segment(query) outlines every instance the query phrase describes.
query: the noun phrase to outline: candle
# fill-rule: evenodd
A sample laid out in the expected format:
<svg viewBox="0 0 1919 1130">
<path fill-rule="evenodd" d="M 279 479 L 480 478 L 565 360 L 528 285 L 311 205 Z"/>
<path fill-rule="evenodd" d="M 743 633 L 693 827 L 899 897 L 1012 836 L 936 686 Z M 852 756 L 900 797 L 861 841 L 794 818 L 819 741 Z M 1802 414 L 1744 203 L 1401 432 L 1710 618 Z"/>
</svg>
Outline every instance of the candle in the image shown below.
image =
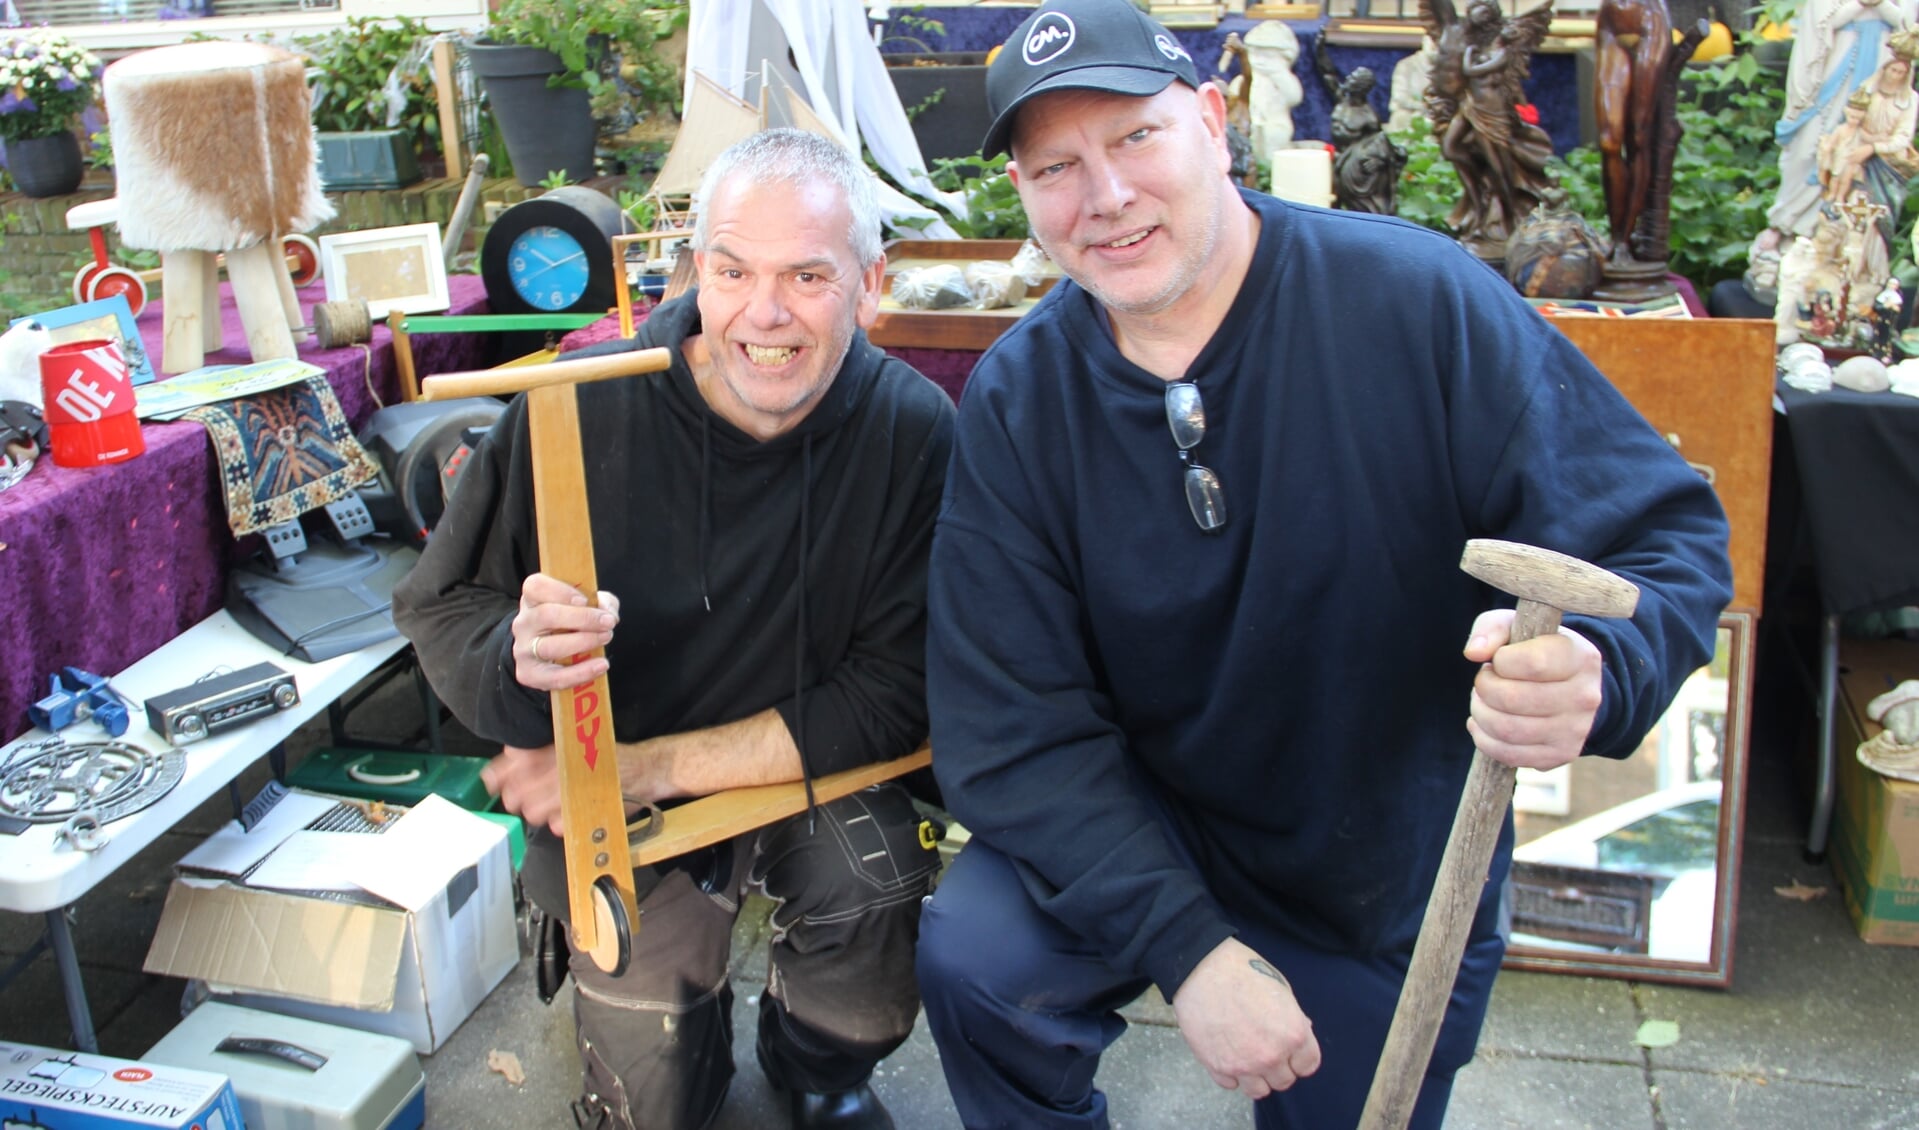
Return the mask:
<svg viewBox="0 0 1919 1130">
<path fill-rule="evenodd" d="M 1272 173 L 1271 193 L 1282 199 L 1329 208 L 1333 201 L 1331 155 L 1321 142 L 1300 147 L 1279 149 L 1273 152 L 1271 161 Z"/>
</svg>

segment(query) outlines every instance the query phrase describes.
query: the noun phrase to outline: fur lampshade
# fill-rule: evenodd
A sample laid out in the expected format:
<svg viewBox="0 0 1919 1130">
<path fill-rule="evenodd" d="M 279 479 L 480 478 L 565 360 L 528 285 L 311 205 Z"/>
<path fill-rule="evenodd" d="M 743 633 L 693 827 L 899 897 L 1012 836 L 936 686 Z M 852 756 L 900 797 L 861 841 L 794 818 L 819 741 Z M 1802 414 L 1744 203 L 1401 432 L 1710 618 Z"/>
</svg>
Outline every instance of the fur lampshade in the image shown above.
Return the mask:
<svg viewBox="0 0 1919 1130">
<path fill-rule="evenodd" d="M 304 59 L 287 51 L 262 44 L 208 41 L 159 48 L 131 54 L 106 68 L 103 86 L 116 168 L 120 235 L 127 246 L 158 251 L 224 251 L 243 248 L 277 236 L 308 231 L 334 214 L 320 187 Z"/>
</svg>

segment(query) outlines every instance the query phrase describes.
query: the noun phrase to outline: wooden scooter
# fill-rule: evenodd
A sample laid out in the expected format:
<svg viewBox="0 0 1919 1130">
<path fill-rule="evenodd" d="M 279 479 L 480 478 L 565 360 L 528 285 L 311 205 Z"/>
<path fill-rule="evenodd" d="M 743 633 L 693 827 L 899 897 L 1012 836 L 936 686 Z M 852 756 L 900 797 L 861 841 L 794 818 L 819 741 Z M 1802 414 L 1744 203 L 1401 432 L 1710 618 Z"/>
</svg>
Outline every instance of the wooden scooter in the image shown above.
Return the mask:
<svg viewBox="0 0 1919 1130">
<path fill-rule="evenodd" d="M 629 832 L 620 787 L 607 680 L 603 674 L 583 685 L 552 691 L 552 711 L 561 784 L 567 883 L 573 949 L 590 956 L 598 968 L 618 977 L 629 964 L 638 915 L 632 870 L 710 845 L 807 809 L 805 782 L 742 788 L 715 794 L 651 816 Z M 651 349 L 537 365 L 427 377 L 420 386 L 423 401 L 526 392 L 533 470 L 537 536 L 541 570 L 574 586 L 593 603 L 598 594 L 575 384 L 665 370 L 671 361 L 668 349 Z M 824 803 L 930 764 L 930 749 L 924 746 L 902 758 L 836 773 L 812 782 L 815 803 Z M 567 658 L 569 664 L 600 656 L 604 650 L 597 648 Z"/>
</svg>

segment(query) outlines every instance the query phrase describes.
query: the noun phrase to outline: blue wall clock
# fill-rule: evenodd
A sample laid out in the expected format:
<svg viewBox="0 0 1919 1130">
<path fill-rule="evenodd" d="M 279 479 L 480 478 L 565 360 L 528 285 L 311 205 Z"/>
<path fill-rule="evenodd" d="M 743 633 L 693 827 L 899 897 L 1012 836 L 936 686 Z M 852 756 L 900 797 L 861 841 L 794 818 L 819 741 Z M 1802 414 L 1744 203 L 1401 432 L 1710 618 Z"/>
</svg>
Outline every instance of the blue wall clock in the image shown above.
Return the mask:
<svg viewBox="0 0 1919 1130">
<path fill-rule="evenodd" d="M 600 191 L 572 184 L 515 204 L 500 215 L 486 235 L 481 252 L 481 273 L 491 309 L 496 313 L 604 312 L 614 304 L 615 269 L 611 239 L 631 227 L 618 205 Z"/>
</svg>

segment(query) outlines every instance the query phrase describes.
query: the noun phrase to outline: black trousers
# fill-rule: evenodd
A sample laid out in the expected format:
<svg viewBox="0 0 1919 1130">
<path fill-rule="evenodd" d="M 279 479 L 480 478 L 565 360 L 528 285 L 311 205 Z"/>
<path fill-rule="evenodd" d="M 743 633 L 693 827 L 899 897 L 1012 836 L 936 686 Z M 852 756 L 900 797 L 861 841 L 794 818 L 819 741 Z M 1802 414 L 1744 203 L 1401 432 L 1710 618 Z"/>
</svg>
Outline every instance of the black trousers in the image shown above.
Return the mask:
<svg viewBox="0 0 1919 1130">
<path fill-rule="evenodd" d="M 927 908 L 918 961 L 928 1020 L 957 1109 L 967 1130 L 1104 1130 L 1109 1124 L 1105 1096 L 1093 1085 L 1100 1056 L 1128 1026 L 1117 1011 L 1150 987 L 1146 979 L 1111 966 L 1092 946 L 1035 905 L 1009 860 L 976 838 L 956 857 Z M 1320 950 L 1241 918 L 1239 938 L 1286 974 L 1322 1048 L 1322 1066 L 1313 1076 L 1248 1106 L 1256 1130 L 1331 1130 L 1357 1125 L 1406 973 L 1409 954 L 1359 955 Z M 1475 924 L 1429 1067 L 1421 1082 L 1411 1123 L 1415 1130 L 1440 1130 L 1456 1071 L 1471 1060 L 1505 946 L 1488 914 Z"/>
<path fill-rule="evenodd" d="M 776 901 L 766 993 L 762 994 L 756 1052 L 768 1080 L 781 1089 L 822 1092 L 849 1089 L 866 1081 L 876 1063 L 908 1037 L 920 1004 L 913 971 L 920 910 L 938 864 L 937 850 L 921 844 L 918 814 L 904 788 L 889 782 L 820 807 L 811 832 L 804 814 L 687 857 L 635 872 L 640 914 L 628 969 L 611 978 L 582 953 L 571 956 L 577 1039 L 582 1059 L 585 1123 L 629 1130 L 698 1130 L 716 1115 L 734 1072 L 729 974 L 732 932 L 745 892 L 757 891 Z M 522 874 L 527 895 L 545 912 L 563 918 L 567 909 L 562 841 L 541 829 L 530 837 Z"/>
</svg>

